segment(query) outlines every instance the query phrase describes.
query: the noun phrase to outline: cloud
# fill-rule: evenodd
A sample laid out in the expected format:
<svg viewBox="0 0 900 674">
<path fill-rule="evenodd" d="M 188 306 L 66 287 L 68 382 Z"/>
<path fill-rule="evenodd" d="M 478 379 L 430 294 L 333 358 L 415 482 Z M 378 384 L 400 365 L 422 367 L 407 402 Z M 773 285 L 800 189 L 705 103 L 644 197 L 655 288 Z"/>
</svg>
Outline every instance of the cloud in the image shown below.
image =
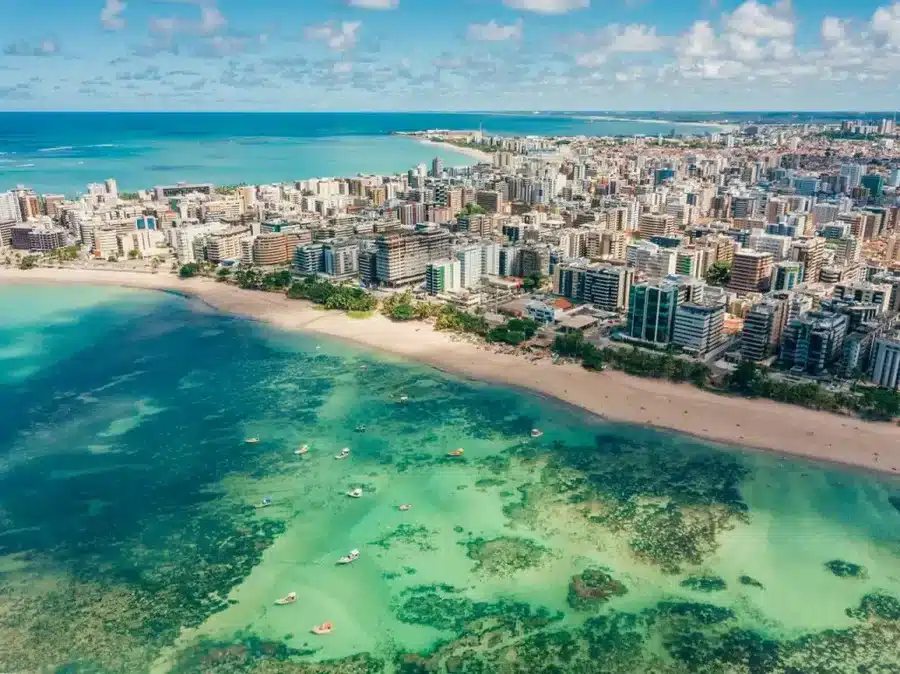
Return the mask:
<svg viewBox="0 0 900 674">
<path fill-rule="evenodd" d="M 789 0 L 782 0 L 772 6 L 764 5 L 754 0 L 747 0 L 725 18 L 725 26 L 728 31 L 747 37 L 759 39 L 787 39 L 793 37 L 795 29 Z"/>
<path fill-rule="evenodd" d="M 399 0 L 348 0 L 348 4 L 351 6 L 364 9 L 375 10 L 391 10 L 396 9 L 399 5 Z"/>
<path fill-rule="evenodd" d="M 629 53 L 652 52 L 661 50 L 667 41 L 657 35 L 656 28 L 637 24 L 628 25 L 620 29 L 618 25 L 613 24 L 607 28 L 610 36 L 608 50 L 612 52 Z"/>
<path fill-rule="evenodd" d="M 208 35 L 216 33 L 224 29 L 227 25 L 227 19 L 216 6 L 214 0 L 168 0 L 176 4 L 185 4 L 198 6 L 200 10 L 200 16 L 198 21 L 186 20 L 175 17 L 155 17 L 150 20 L 150 28 L 151 32 L 169 36 L 179 33 L 186 33 Z"/>
<path fill-rule="evenodd" d="M 499 41 L 518 40 L 522 38 L 523 30 L 523 22 L 519 20 L 512 24 L 506 25 L 498 24 L 496 21 L 492 20 L 484 24 L 472 24 L 468 26 L 467 35 L 468 39 L 476 41 Z"/>
<path fill-rule="evenodd" d="M 512 9 L 527 11 L 543 14 L 563 14 L 571 11 L 589 8 L 590 0 L 503 0 L 504 5 Z"/>
<path fill-rule="evenodd" d="M 19 40 L 9 44 L 4 48 L 3 53 L 9 56 L 49 56 L 58 53 L 59 50 L 58 45 L 54 40 L 46 39 L 34 44 L 24 40 Z"/>
<path fill-rule="evenodd" d="M 121 0 L 107 0 L 100 14 L 100 20 L 103 26 L 108 30 L 117 31 L 123 29 L 126 23 L 122 15 L 127 5 Z"/>
<path fill-rule="evenodd" d="M 826 16 L 823 20 L 821 26 L 821 35 L 824 41 L 829 42 L 839 42 L 844 39 L 846 32 L 846 23 L 840 19 L 830 16 Z"/>
<path fill-rule="evenodd" d="M 355 47 L 359 39 L 359 34 L 362 24 L 361 22 L 342 22 L 338 23 L 330 21 L 320 25 L 308 27 L 305 32 L 307 39 L 324 42 L 332 51 L 347 51 Z"/>
<path fill-rule="evenodd" d="M 871 28 L 872 32 L 882 38 L 888 46 L 900 47 L 900 0 L 889 6 L 879 7 L 873 15 L 871 22 Z"/>
</svg>

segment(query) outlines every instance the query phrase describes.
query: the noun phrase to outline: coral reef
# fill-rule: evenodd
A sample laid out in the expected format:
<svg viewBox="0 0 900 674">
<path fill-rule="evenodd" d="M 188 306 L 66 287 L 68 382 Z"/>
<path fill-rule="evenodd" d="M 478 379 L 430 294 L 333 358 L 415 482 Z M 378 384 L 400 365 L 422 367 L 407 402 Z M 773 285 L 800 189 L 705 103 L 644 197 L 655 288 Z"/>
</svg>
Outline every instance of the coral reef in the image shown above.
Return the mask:
<svg viewBox="0 0 900 674">
<path fill-rule="evenodd" d="M 825 563 L 825 567 L 834 575 L 841 578 L 865 578 L 867 574 L 865 568 L 859 565 L 849 562 L 841 560 L 832 560 Z"/>
<path fill-rule="evenodd" d="M 466 543 L 467 556 L 476 561 L 475 571 L 479 571 L 487 574 L 506 576 L 521 570 L 539 566 L 550 552 L 547 548 L 529 539 L 517 537 L 500 537 L 487 540 L 479 537 Z"/>
<path fill-rule="evenodd" d="M 743 575 L 739 577 L 739 581 L 741 585 L 762 589 L 764 589 L 764 585 L 760 582 L 752 577 L 747 575 Z"/>
<path fill-rule="evenodd" d="M 724 580 L 715 576 L 710 576 L 698 575 L 696 576 L 690 576 L 680 582 L 680 586 L 698 592 L 713 592 L 725 590 L 727 586 Z"/>
<path fill-rule="evenodd" d="M 610 574 L 601 569 L 589 568 L 573 576 L 569 586 L 567 601 L 571 608 L 582 611 L 593 611 L 613 597 L 624 595 L 627 591 L 626 587 L 621 582 L 614 580 Z"/>
<path fill-rule="evenodd" d="M 430 542 L 431 537 L 435 534 L 433 531 L 422 525 L 417 526 L 409 524 L 401 523 L 396 528 L 377 539 L 368 543 L 370 545 L 380 547 L 384 549 L 389 549 L 395 544 L 399 544 L 413 546 L 421 551 L 430 551 L 434 549 Z"/>
</svg>

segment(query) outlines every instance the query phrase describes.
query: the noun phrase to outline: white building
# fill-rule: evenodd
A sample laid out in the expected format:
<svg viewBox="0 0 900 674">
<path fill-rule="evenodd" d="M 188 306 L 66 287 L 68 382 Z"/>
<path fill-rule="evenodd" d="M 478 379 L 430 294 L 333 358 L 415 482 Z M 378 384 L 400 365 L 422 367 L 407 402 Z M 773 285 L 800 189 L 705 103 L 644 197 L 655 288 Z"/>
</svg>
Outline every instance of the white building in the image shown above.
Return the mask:
<svg viewBox="0 0 900 674">
<path fill-rule="evenodd" d="M 879 386 L 891 389 L 900 389 L 900 337 L 876 340 L 873 350 L 873 361 L 872 380 Z"/>
<path fill-rule="evenodd" d="M 500 253 L 502 245 L 493 243 L 487 243 L 482 246 L 482 275 L 487 276 L 499 276 L 500 272 Z"/>
<path fill-rule="evenodd" d="M 678 304 L 676 311 L 672 338 L 672 342 L 690 353 L 701 355 L 714 349 L 721 344 L 723 337 L 725 305 L 709 305 L 689 303 Z"/>
<path fill-rule="evenodd" d="M 14 191 L 8 191 L 4 193 L 0 193 L 0 222 L 22 222 L 22 217 L 17 196 Z"/>
<path fill-rule="evenodd" d="M 465 288 L 471 288 L 477 286 L 481 278 L 483 271 L 483 251 L 482 247 L 475 245 L 457 250 L 455 254 L 461 265 L 461 286 Z"/>
<path fill-rule="evenodd" d="M 550 305 L 536 300 L 531 300 L 526 303 L 526 312 L 530 318 L 540 323 L 551 324 L 556 321 L 556 309 Z"/>
<path fill-rule="evenodd" d="M 457 259 L 452 260 L 445 260 L 428 263 L 426 267 L 426 289 L 432 295 L 436 295 L 441 293 L 455 291 L 461 289 L 461 262 Z"/>
<path fill-rule="evenodd" d="M 195 240 L 212 234 L 226 231 L 228 227 L 222 223 L 216 222 L 212 222 L 199 225 L 192 225 L 168 230 L 170 238 L 170 244 L 174 249 L 179 262 L 183 264 L 197 261 L 195 250 Z"/>
<path fill-rule="evenodd" d="M 749 239 L 749 247 L 756 251 L 764 253 L 771 253 L 775 262 L 779 262 L 785 260 L 789 256 L 792 243 L 791 237 L 778 235 L 768 234 L 760 230 L 754 230 Z"/>
</svg>

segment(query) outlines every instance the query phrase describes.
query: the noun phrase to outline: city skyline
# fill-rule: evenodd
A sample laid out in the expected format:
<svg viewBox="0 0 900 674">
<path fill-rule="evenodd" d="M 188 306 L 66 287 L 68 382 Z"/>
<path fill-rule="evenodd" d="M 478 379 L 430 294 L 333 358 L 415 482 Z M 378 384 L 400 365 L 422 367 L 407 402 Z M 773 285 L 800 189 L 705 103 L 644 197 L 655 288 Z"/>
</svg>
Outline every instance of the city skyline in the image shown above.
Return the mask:
<svg viewBox="0 0 900 674">
<path fill-rule="evenodd" d="M 900 91 L 900 2 L 866 1 L 847 7 L 840 3 L 731 1 L 666 4 L 655 0 L 470 0 L 441 6 L 417 0 L 338 0 L 300 7 L 277 0 L 262 0 L 250 6 L 237 0 L 94 1 L 6 0 L 5 15 L 19 18 L 0 27 L 0 110 L 230 110 L 237 111 L 472 110 L 804 110 L 891 109 Z"/>
</svg>

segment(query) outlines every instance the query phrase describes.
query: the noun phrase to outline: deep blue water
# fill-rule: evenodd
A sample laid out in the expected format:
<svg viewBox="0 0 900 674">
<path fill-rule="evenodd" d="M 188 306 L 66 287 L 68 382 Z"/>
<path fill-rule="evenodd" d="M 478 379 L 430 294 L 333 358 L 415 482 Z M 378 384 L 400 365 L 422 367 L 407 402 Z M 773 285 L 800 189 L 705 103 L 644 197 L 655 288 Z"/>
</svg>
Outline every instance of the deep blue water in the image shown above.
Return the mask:
<svg viewBox="0 0 900 674">
<path fill-rule="evenodd" d="M 87 183 L 115 177 L 121 189 L 133 190 L 182 181 L 209 181 L 217 184 L 275 182 L 323 176 L 352 175 L 361 172 L 393 173 L 440 155 L 448 166 L 470 164 L 472 159 L 458 153 L 421 145 L 415 141 L 390 135 L 397 132 L 436 129 L 468 130 L 482 128 L 488 133 L 520 135 L 618 135 L 701 132 L 705 128 L 678 124 L 592 120 L 579 116 L 539 114 L 455 113 L 35 113 L 0 112 L 0 192 L 21 183 L 42 192 L 82 193 Z"/>
</svg>

